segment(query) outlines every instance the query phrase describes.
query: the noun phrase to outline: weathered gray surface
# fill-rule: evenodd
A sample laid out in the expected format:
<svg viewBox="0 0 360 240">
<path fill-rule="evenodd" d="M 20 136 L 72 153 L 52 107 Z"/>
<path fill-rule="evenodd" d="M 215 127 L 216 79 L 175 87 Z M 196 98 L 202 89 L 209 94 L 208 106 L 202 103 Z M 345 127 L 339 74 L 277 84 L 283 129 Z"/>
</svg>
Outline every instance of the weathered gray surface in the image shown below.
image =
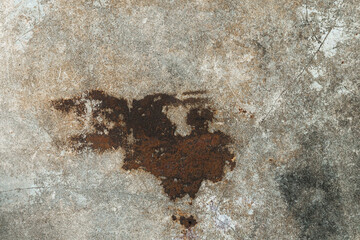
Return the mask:
<svg viewBox="0 0 360 240">
<path fill-rule="evenodd" d="M 360 7 L 359 1 L 292 1 L 288 0 L 204 1 L 122 1 L 100 0 L 87 1 L 43 0 L 1 0 L 0 8 L 0 170 L 0 239 L 318 239 L 360 239 L 359 119 L 360 101 L 359 97 Z M 62 143 L 67 136 L 78 131 L 77 122 L 52 110 L 50 100 L 73 96 L 89 89 L 101 89 L 114 96 L 137 99 L 156 92 L 176 94 L 192 90 L 206 90 L 218 112 L 212 127 L 232 136 L 235 142 L 232 148 L 236 156 L 236 166 L 220 183 L 204 182 L 191 206 L 189 196 L 172 202 L 164 193 L 159 180 L 150 174 L 142 171 L 127 172 L 121 169 L 125 153 L 121 150 L 97 154 L 90 150 L 78 154 L 63 147 Z M 180 224 L 171 220 L 171 216 L 179 212 L 194 216 L 198 223 L 192 230 L 184 230 Z M 183 115 L 174 111 L 171 118 L 175 121 Z"/>
</svg>

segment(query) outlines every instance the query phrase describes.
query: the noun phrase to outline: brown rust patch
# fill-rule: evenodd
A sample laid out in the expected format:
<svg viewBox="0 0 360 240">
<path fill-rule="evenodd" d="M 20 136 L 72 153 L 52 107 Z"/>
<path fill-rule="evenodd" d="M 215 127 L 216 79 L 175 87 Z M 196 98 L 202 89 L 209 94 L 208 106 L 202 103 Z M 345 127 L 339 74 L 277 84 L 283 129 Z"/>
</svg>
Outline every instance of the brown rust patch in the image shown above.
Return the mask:
<svg viewBox="0 0 360 240">
<path fill-rule="evenodd" d="M 180 215 L 178 219 L 175 215 L 172 215 L 172 220 L 175 221 L 179 220 L 180 224 L 186 228 L 187 229 L 194 227 L 197 223 L 196 219 L 191 215 L 188 217 L 182 216 Z"/>
<path fill-rule="evenodd" d="M 204 98 L 194 98 L 182 100 L 167 94 L 155 94 L 146 96 L 141 100 L 133 100 L 130 108 L 127 100 L 113 97 L 100 90 L 93 90 L 84 93 L 78 97 L 53 101 L 54 108 L 67 114 L 73 111 L 81 121 L 90 121 L 91 128 L 88 132 L 72 136 L 70 144 L 74 149 L 79 151 L 85 148 L 90 148 L 100 153 L 113 149 L 124 148 L 126 152 L 123 169 L 127 170 L 142 169 L 152 174 L 161 180 L 165 192 L 172 200 L 183 197 L 187 194 L 194 199 L 200 187 L 203 180 L 220 181 L 224 175 L 224 169 L 226 165 L 230 166 L 231 170 L 235 167 L 234 156 L 227 147 L 231 142 L 231 138 L 220 131 L 209 132 L 209 124 L 214 118 L 213 110 L 204 106 Z M 191 107 L 186 118 L 186 123 L 191 126 L 192 132 L 187 136 L 175 136 L 176 125 L 172 123 L 163 110 L 170 106 L 177 106 L 182 104 Z"/>
<path fill-rule="evenodd" d="M 239 108 L 239 112 L 245 116 L 247 116 L 252 119 L 255 117 L 254 114 L 253 114 L 242 108 Z"/>
<path fill-rule="evenodd" d="M 184 227 L 188 229 L 195 226 L 197 223 L 196 219 L 191 215 L 192 216 L 188 217 L 180 216 L 180 224 L 184 226 Z"/>
</svg>

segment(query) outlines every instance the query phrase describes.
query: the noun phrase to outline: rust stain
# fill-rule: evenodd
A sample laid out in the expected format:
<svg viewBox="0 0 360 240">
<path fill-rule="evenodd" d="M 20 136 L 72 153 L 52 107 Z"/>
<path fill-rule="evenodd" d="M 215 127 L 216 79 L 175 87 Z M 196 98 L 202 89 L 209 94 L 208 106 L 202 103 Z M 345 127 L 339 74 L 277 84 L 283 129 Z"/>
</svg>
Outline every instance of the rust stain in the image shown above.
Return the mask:
<svg viewBox="0 0 360 240">
<path fill-rule="evenodd" d="M 245 109 L 241 108 L 239 108 L 239 112 L 242 113 L 246 114 L 247 112 Z"/>
<path fill-rule="evenodd" d="M 180 224 L 183 226 L 187 229 L 194 227 L 197 223 L 196 219 L 191 215 L 188 217 L 183 216 L 179 216 L 179 218 L 178 218 L 174 215 L 172 215 L 172 220 L 175 221 L 179 220 Z"/>
<path fill-rule="evenodd" d="M 246 110 L 242 108 L 239 108 L 239 112 L 244 115 L 247 116 L 252 119 L 255 117 L 253 113 L 251 113 Z"/>
<path fill-rule="evenodd" d="M 155 94 L 146 96 L 139 100 L 132 100 L 130 108 L 126 99 L 113 97 L 100 90 L 92 90 L 70 99 L 61 99 L 51 102 L 54 108 L 66 114 L 72 112 L 82 121 L 89 120 L 91 126 L 89 132 L 75 135 L 70 138 L 70 146 L 78 152 L 88 147 L 99 153 L 111 150 L 115 150 L 121 147 L 127 152 L 122 168 L 126 170 L 133 170 L 140 169 L 149 172 L 161 180 L 165 192 L 171 200 L 184 197 L 187 193 L 191 198 L 195 198 L 203 180 L 209 180 L 215 182 L 222 180 L 225 166 L 229 165 L 231 170 L 235 168 L 234 155 L 226 148 L 233 140 L 221 131 L 209 132 L 209 124 L 214 118 L 213 110 L 203 105 L 208 99 L 198 98 L 193 98 L 182 100 L 167 94 Z M 190 108 L 186 118 L 186 123 L 191 126 L 192 132 L 186 136 L 175 135 L 176 125 L 172 123 L 163 110 L 170 106 L 178 106 L 185 105 Z M 193 93 L 202 93 L 202 91 L 196 91 Z"/>
<path fill-rule="evenodd" d="M 197 223 L 196 219 L 194 219 L 194 218 L 192 215 L 189 217 L 180 216 L 180 224 L 184 226 L 184 227 L 188 229 L 195 226 Z"/>
</svg>

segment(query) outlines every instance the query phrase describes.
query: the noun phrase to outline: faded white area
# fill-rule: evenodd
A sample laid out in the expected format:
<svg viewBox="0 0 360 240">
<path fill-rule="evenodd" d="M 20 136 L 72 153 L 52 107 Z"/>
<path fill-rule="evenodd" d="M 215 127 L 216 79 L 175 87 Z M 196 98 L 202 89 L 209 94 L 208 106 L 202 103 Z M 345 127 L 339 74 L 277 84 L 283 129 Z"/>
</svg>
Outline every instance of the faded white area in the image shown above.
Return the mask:
<svg viewBox="0 0 360 240">
<path fill-rule="evenodd" d="M 308 20 L 312 25 L 316 22 L 320 23 L 319 28 L 319 32 L 321 33 L 321 37 L 320 41 L 324 43 L 319 50 L 327 57 L 332 57 L 336 55 L 339 45 L 350 38 L 345 27 L 343 27 L 347 25 L 339 18 L 340 10 L 342 9 L 343 1 L 335 1 L 333 4 L 333 8 L 325 12 L 319 10 L 315 8 L 304 5 L 299 8 L 299 13 L 304 20 Z M 314 40 L 313 45 L 315 51 L 320 45 L 320 43 Z"/>
<path fill-rule="evenodd" d="M 312 90 L 321 91 L 323 88 L 322 84 L 321 86 L 317 81 L 315 81 L 310 85 L 310 89 Z"/>
<path fill-rule="evenodd" d="M 218 214 L 216 218 L 216 226 L 221 229 L 225 231 L 227 231 L 231 229 L 234 229 L 235 227 L 234 221 L 228 216 L 224 214 Z"/>
<path fill-rule="evenodd" d="M 211 196 L 206 202 L 206 206 L 207 210 L 213 214 L 214 214 L 214 219 L 217 230 L 221 232 L 225 232 L 230 230 L 234 230 L 236 226 L 236 222 L 229 216 L 222 211 L 221 211 L 219 203 L 218 204 L 219 199 L 215 196 Z"/>
<path fill-rule="evenodd" d="M 325 76 L 325 72 L 326 70 L 318 66 L 312 66 L 311 68 L 310 66 L 308 70 L 314 78 L 317 78 Z"/>
<path fill-rule="evenodd" d="M 270 96 L 268 100 L 266 103 L 265 107 L 262 109 L 261 116 L 260 116 L 256 119 L 256 123 L 257 125 L 266 118 L 267 118 L 269 113 L 270 115 L 274 109 L 276 109 L 281 106 L 283 100 L 282 96 L 283 90 L 279 90 L 275 92 L 274 92 L 271 97 Z"/>
<path fill-rule="evenodd" d="M 16 196 L 23 201 L 29 201 L 33 197 L 41 193 L 42 187 L 35 184 L 34 177 L 28 176 L 30 177 L 18 176 L 10 176 L 2 174 L 0 177 L 1 181 L 0 182 L 0 195 L 1 199 L 0 210 L 5 206 L 10 207 L 19 204 L 16 200 L 16 198 L 10 198 L 5 196 Z M 7 210 L 6 208 L 2 210 Z"/>
<path fill-rule="evenodd" d="M 246 211 L 248 215 L 252 215 L 254 214 L 254 210 L 261 205 L 263 205 L 259 202 L 254 200 L 253 198 L 249 197 L 239 197 L 235 202 L 242 208 Z"/>
<path fill-rule="evenodd" d="M 20 176 L 16 177 L 6 176 L 1 176 L 2 181 L 0 183 L 0 191 L 3 192 L 13 191 L 19 189 L 30 189 L 29 192 L 31 192 L 34 194 L 36 190 L 36 186 L 34 182 L 33 178 L 25 178 Z"/>
<path fill-rule="evenodd" d="M 92 4 L 96 7 L 107 7 L 109 3 L 108 4 L 109 0 L 96 0 L 98 1 L 93 1 Z"/>
<path fill-rule="evenodd" d="M 15 35 L 11 37 L 12 41 L 7 43 L 7 48 L 13 47 L 13 50 L 23 52 L 25 52 L 28 43 L 33 36 L 33 31 L 34 27 L 40 23 L 44 18 L 46 10 L 41 3 L 41 0 L 22 0 L 24 1 L 16 0 L 6 0 L 2 2 L 2 6 L 4 10 L 3 15 L 5 16 L 5 20 L 4 25 L 0 24 L 0 38 L 3 33 L 10 33 Z M 9 31 L 8 27 L 16 25 L 16 31 Z"/>
<path fill-rule="evenodd" d="M 347 40 L 350 38 L 343 27 L 334 27 L 331 32 L 330 32 L 321 49 L 321 50 L 327 58 L 328 57 L 332 57 L 336 55 L 338 45 Z M 340 21 L 336 21 L 338 22 L 335 24 L 340 26 L 344 24 Z"/>
<path fill-rule="evenodd" d="M 347 95 L 351 93 L 346 87 L 342 86 L 338 88 L 337 93 L 340 95 Z"/>
<path fill-rule="evenodd" d="M 39 128 L 38 123 L 31 115 L 23 116 L 17 115 L 9 112 L 5 112 L 0 113 L 0 130 L 1 134 L 0 143 L 0 151 L 6 151 L 10 149 L 16 150 L 20 150 L 27 146 L 34 154 L 36 151 L 33 146 L 36 144 L 37 140 L 41 141 L 43 146 L 50 144 L 52 140 L 50 136 L 46 132 Z M 0 162 L 0 167 L 2 164 Z"/>
</svg>

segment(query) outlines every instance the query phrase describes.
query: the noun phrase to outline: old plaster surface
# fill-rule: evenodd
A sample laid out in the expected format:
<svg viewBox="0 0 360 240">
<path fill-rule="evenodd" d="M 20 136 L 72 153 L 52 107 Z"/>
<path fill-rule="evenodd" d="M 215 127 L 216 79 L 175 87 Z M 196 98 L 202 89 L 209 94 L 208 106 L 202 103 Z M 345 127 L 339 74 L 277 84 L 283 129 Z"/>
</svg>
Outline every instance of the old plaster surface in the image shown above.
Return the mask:
<svg viewBox="0 0 360 240">
<path fill-rule="evenodd" d="M 162 1 L 70 0 L 0 0 L 0 239 L 360 239 L 360 162 L 359 158 L 360 138 L 359 56 L 360 48 L 360 2 L 356 0 L 265 0 Z M 160 116 L 177 140 L 217 134 L 230 137 L 216 154 L 226 153 L 215 178 L 202 164 L 193 167 L 202 171 L 200 184 L 187 192 L 186 187 L 190 185 L 187 165 L 183 165 L 185 174 L 178 178 L 166 174 L 152 162 L 153 152 L 146 152 L 145 158 L 131 160 L 134 167 L 123 168 L 130 151 L 120 145 L 111 145 L 109 141 L 89 140 L 86 133 L 97 130 L 91 112 L 102 106 L 101 100 L 84 102 L 83 118 L 59 111 L 52 104 L 60 99 L 70 99 L 86 95 L 90 91 L 102 91 L 112 97 L 126 101 L 131 109 L 133 103 L 147 96 L 160 93 L 185 101 L 193 96 L 189 91 L 198 91 L 206 101 L 205 107 L 212 109 L 213 118 L 197 117 L 202 120 L 187 121 L 186 116 L 193 110 L 186 104 L 166 106 Z M 130 129 L 128 143 L 150 142 L 145 120 Z M 190 165 L 197 154 L 188 150 L 175 151 L 170 145 L 170 157 L 161 158 L 166 167 L 184 157 Z M 170 198 L 163 183 L 170 179 L 183 192 L 176 197 Z M 106 134 L 117 124 L 125 128 L 120 115 L 98 134 Z M 89 141 L 79 150 L 75 143 L 68 140 L 79 134 Z M 233 169 L 224 165 L 233 156 Z M 203 120 L 203 128 L 190 126 Z M 160 126 L 157 140 L 167 142 L 162 137 Z M 138 129 L 145 137 L 137 137 L 134 130 Z M 182 157 L 174 160 L 174 151 Z M 151 109 L 142 116 L 152 116 Z M 97 115 L 96 122 L 104 120 Z M 147 160 L 148 168 L 141 164 Z"/>
</svg>

